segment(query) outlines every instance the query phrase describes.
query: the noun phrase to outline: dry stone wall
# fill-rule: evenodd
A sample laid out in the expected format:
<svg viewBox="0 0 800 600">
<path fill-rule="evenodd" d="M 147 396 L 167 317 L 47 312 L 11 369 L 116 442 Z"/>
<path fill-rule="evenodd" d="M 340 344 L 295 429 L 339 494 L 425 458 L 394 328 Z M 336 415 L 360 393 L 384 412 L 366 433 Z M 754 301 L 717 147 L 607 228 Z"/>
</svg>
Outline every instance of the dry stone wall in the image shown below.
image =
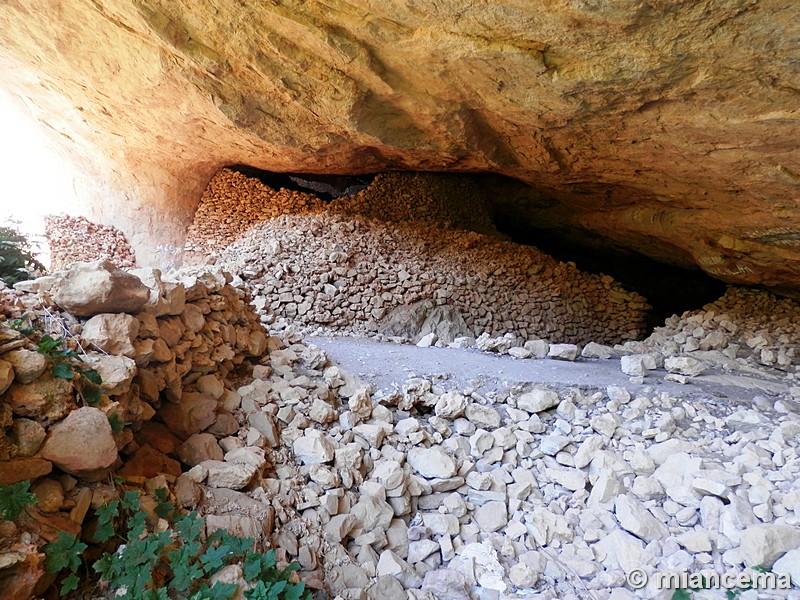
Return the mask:
<svg viewBox="0 0 800 600">
<path fill-rule="evenodd" d="M 428 332 L 435 332 L 438 342 L 447 343 L 457 338 L 510 333 L 524 340 L 542 337 L 555 342 L 619 342 L 643 336 L 646 302 L 638 295 L 625 291 L 609 277 L 595 277 L 580 272 L 571 264 L 559 263 L 534 249 L 500 241 L 482 191 L 468 177 L 425 173 L 391 173 L 378 175 L 369 187 L 354 195 L 340 197 L 326 204 L 314 195 L 282 189 L 275 191 L 254 178 L 224 168 L 210 181 L 187 238 L 185 257 L 188 263 L 216 262 L 245 279 L 260 311 L 272 313 L 266 320 L 275 332 L 297 324 L 304 329 L 398 337 L 416 342 Z"/>
<path fill-rule="evenodd" d="M 59 531 L 79 534 L 90 508 L 97 508 L 116 493 L 106 477 L 111 470 L 133 486 L 160 475 L 164 483 L 174 483 L 191 451 L 183 446 L 186 439 L 201 433 L 214 439 L 238 432 L 239 424 L 225 407 L 237 396 L 232 382 L 242 364 L 266 354 L 268 339 L 243 292 L 230 286 L 230 277 L 218 270 L 184 270 L 163 278 L 158 270 L 139 270 L 135 275 L 117 270 L 110 262 L 81 263 L 63 275 L 42 278 L 30 284 L 39 294 L 18 292 L 17 302 L 7 309 L 13 319 L 27 316 L 25 323 L 54 337 L 67 335 L 66 345 L 80 355 L 77 367 L 96 370 L 102 379 L 99 401 L 90 402 L 80 382 L 56 376 L 53 359 L 38 351 L 33 341 L 6 323 L 0 324 L 0 485 L 31 480 L 38 504 L 28 508 L 16 526 L 8 521 L 0 533 L 0 548 L 12 552 L 13 563 L 4 565 L 0 578 L 2 598 L 30 599 L 44 574 L 39 544 L 55 539 Z M 239 471 L 232 463 L 223 463 L 218 472 Z M 68 304 L 72 315 L 60 308 Z"/>
<path fill-rule="evenodd" d="M 271 311 L 276 318 L 293 321 L 312 328 L 414 337 L 418 331 L 408 329 L 416 319 L 422 324 L 433 310 L 448 310 L 445 321 L 463 323 L 458 335 L 472 336 L 511 333 L 524 340 L 540 337 L 556 342 L 621 342 L 644 334 L 645 299 L 625 290 L 610 277 L 584 274 L 572 264 L 561 263 L 530 247 L 523 247 L 480 234 L 449 229 L 433 224 L 388 224 L 368 219 L 326 213 L 306 216 L 283 216 L 255 226 L 239 241 L 222 252 L 219 264 L 246 279 L 254 294 L 257 308 Z"/>
<path fill-rule="evenodd" d="M 56 216 L 52 215 L 45 218 L 45 231 L 51 254 L 51 271 L 67 268 L 75 263 L 98 260 L 112 260 L 118 267 L 126 269 L 136 267 L 136 260 L 134 252 L 122 232 L 115 227 L 94 223 L 85 218 L 64 215 Z"/>
</svg>

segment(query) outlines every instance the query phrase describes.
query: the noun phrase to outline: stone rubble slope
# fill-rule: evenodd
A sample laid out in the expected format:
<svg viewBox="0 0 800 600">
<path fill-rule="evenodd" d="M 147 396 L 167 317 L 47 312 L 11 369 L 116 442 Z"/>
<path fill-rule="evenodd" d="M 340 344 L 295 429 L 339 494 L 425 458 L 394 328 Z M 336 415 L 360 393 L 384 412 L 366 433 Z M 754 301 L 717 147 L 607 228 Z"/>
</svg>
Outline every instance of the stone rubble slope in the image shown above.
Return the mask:
<svg viewBox="0 0 800 600">
<path fill-rule="evenodd" d="M 425 377 L 402 380 L 397 390 L 379 390 L 330 362 L 320 348 L 293 340 L 270 339 L 271 354 L 253 370 L 254 381 L 236 390 L 241 402 L 232 409 L 243 429 L 192 458 L 197 466 L 179 478 L 182 489 L 193 489 L 178 499 L 189 508 L 198 502 L 212 512 L 218 504 L 245 506 L 254 514 L 267 511 L 276 521 L 272 540 L 284 558 L 301 562 L 303 579 L 341 599 L 596 599 L 671 598 L 672 591 L 657 590 L 654 583 L 634 592 L 626 582 L 626 574 L 639 567 L 654 572 L 744 571 L 757 565 L 800 576 L 800 396 L 761 397 L 752 405 L 731 405 L 727 398 L 674 396 L 653 389 L 632 396 L 625 386 L 557 388 L 528 384 L 483 396 L 471 389 L 448 389 Z M 246 477 L 226 485 L 218 482 L 216 457 L 223 453 L 264 468 L 248 487 L 240 486 Z M 244 532 L 253 532 L 253 516 L 230 513 L 224 523 Z M 800 598 L 798 589 L 759 593 L 758 598 Z M 220 494 L 219 486 L 238 489 Z M 723 592 L 702 597 L 724 598 Z"/>
<path fill-rule="evenodd" d="M 119 268 L 126 269 L 135 268 L 137 263 L 134 253 L 123 233 L 113 226 L 94 223 L 85 218 L 65 215 L 50 215 L 45 218 L 45 232 L 50 251 L 50 270 L 55 271 L 67 268 L 75 263 L 99 260 L 112 260 Z"/>
<path fill-rule="evenodd" d="M 475 233 L 418 225 L 387 224 L 368 219 L 327 214 L 279 217 L 253 227 L 247 235 L 224 251 L 217 264 L 245 279 L 258 311 L 273 314 L 272 330 L 293 322 L 308 329 L 361 334 L 383 334 L 414 338 L 429 319 L 451 329 L 449 342 L 457 336 L 510 333 L 524 340 L 540 337 L 556 342 L 585 343 L 591 341 L 611 343 L 635 339 L 643 333 L 646 305 L 639 295 L 626 291 L 610 277 L 584 274 L 572 264 L 559 262 L 536 250 Z"/>
<path fill-rule="evenodd" d="M 493 222 L 484 198 L 476 185 L 464 176 L 428 173 L 385 173 L 377 175 L 369 187 L 356 194 L 337 198 L 330 202 L 323 201 L 314 194 L 283 189 L 274 190 L 257 179 L 229 169 L 221 169 L 211 180 L 205 190 L 187 235 L 184 257 L 187 264 L 205 264 L 227 246 L 238 240 L 253 225 L 285 214 L 311 214 L 325 211 L 353 215 L 360 215 L 389 222 L 426 222 L 494 234 Z"/>
<path fill-rule="evenodd" d="M 781 299 L 764 290 L 730 287 L 722 297 L 700 309 L 671 317 L 644 341 L 630 341 L 616 347 L 613 351 L 624 355 L 620 366 L 627 375 L 639 378 L 647 377 L 653 371 L 666 369 L 668 378 L 685 384 L 691 377 L 707 376 L 714 371 L 736 374 L 737 377 L 753 377 L 765 381 L 770 380 L 781 384 L 796 385 L 800 367 L 800 303 L 790 299 Z"/>
</svg>

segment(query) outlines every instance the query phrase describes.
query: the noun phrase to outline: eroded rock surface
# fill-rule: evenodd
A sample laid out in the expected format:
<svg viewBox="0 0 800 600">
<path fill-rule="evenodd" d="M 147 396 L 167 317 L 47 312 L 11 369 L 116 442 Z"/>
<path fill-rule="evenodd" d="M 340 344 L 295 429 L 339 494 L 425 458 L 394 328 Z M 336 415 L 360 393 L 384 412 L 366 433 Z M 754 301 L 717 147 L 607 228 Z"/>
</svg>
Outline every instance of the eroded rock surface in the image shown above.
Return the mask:
<svg viewBox="0 0 800 600">
<path fill-rule="evenodd" d="M 724 281 L 765 285 L 797 295 L 800 281 L 798 202 L 800 159 L 798 155 L 797 71 L 793 62 L 799 35 L 798 5 L 777 0 L 719 0 L 689 4 L 623 1 L 616 3 L 559 2 L 542 5 L 507 0 L 497 3 L 361 0 L 333 5 L 295 0 L 281 3 L 202 2 L 71 0 L 57 4 L 6 1 L 0 9 L 0 84 L 24 103 L 27 112 L 44 123 L 78 168 L 77 190 L 94 203 L 94 218 L 121 227 L 146 263 L 176 261 L 191 213 L 211 175 L 223 164 L 243 163 L 274 171 L 364 173 L 395 169 L 494 172 L 535 184 L 536 190 L 495 190 L 494 198 L 512 218 L 549 227 L 565 224 L 597 232 L 617 242 L 674 264 L 695 264 Z"/>
</svg>

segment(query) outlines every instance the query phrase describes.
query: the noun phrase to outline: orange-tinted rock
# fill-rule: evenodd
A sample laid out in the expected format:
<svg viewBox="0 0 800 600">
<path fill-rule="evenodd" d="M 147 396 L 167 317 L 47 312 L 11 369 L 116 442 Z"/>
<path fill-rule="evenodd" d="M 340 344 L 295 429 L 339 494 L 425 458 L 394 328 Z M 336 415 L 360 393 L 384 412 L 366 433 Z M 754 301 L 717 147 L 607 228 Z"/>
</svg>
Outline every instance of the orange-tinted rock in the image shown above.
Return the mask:
<svg viewBox="0 0 800 600">
<path fill-rule="evenodd" d="M 175 261 L 193 209 L 210 176 L 223 164 L 244 163 L 275 171 L 315 173 L 363 173 L 394 169 L 497 172 L 537 185 L 535 194 L 500 195 L 518 222 L 563 223 L 594 230 L 616 242 L 674 262 L 692 263 L 725 280 L 800 289 L 800 218 L 796 209 L 799 173 L 796 66 L 792 63 L 800 24 L 800 6 L 780 0 L 729 2 L 499 2 L 355 0 L 335 6 L 294 0 L 279 3 L 106 0 L 102 10 L 83 0 L 59 7 L 57 18 L 43 5 L 0 4 L 0 46 L 3 50 L 0 86 L 25 98 L 26 111 L 49 123 L 52 138 L 74 161 L 82 194 L 94 200 L 93 216 L 123 228 L 145 264 Z"/>
<path fill-rule="evenodd" d="M 198 433 L 214 423 L 216 419 L 217 401 L 212 397 L 206 394 L 194 392 L 183 392 L 177 404 L 165 403 L 159 413 L 164 422 L 175 435 L 182 439 L 186 439 L 194 433 Z"/>
<path fill-rule="evenodd" d="M 21 416 L 33 418 L 40 421 L 52 422 L 65 416 L 73 402 L 73 394 L 72 385 L 69 381 L 46 374 L 46 375 L 29 384 L 20 385 L 15 383 L 5 395 L 4 400 L 11 408 L 14 413 Z"/>
<path fill-rule="evenodd" d="M 182 443 L 180 439 L 173 435 L 163 423 L 155 422 L 147 422 L 142 424 L 141 430 L 136 435 L 136 440 L 143 445 L 146 444 L 156 449 L 165 454 L 174 455 L 178 447 Z"/>
<path fill-rule="evenodd" d="M 45 575 L 44 562 L 45 556 L 37 550 L 35 546 L 18 544 L 6 552 L 0 552 L 0 593 L 3 600 L 29 600 L 34 597 L 39 583 Z"/>
<path fill-rule="evenodd" d="M 34 480 L 50 473 L 53 466 L 50 461 L 39 458 L 22 458 L 8 461 L 0 461 L 0 485 L 8 485 L 27 480 Z"/>
<path fill-rule="evenodd" d="M 181 474 L 181 467 L 179 462 L 169 457 L 148 445 L 144 444 L 130 457 L 122 468 L 117 472 L 120 476 L 136 480 L 141 479 L 148 479 L 156 476 L 160 474 L 168 474 L 176 477 Z"/>
</svg>

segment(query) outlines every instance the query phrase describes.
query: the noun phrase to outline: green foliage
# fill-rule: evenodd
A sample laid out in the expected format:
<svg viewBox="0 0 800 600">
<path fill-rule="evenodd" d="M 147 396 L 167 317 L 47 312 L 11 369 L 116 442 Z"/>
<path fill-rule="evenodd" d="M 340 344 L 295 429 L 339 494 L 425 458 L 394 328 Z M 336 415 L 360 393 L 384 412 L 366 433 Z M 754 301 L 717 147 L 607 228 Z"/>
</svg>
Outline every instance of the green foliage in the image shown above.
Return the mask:
<svg viewBox="0 0 800 600">
<path fill-rule="evenodd" d="M 84 368 L 81 356 L 73 350 L 64 347 L 64 340 L 62 336 L 54 338 L 47 334 L 42 334 L 37 341 L 37 350 L 48 358 L 53 365 L 52 370 L 53 377 L 72 381 L 75 388 L 84 405 L 89 406 L 95 406 L 99 404 L 103 396 L 102 379 L 98 371 L 92 368 Z M 26 328 L 28 337 L 35 336 L 37 332 L 35 328 Z"/>
<path fill-rule="evenodd" d="M 17 519 L 23 510 L 25 506 L 32 505 L 37 502 L 37 497 L 33 494 L 29 492 L 30 482 L 26 480 L 12 485 L 0 485 L 0 513 L 3 519 L 13 521 Z"/>
<path fill-rule="evenodd" d="M 35 271 L 45 272 L 45 267 L 35 257 L 32 246 L 26 237 L 13 227 L 0 226 L 0 279 L 9 285 L 32 277 Z"/>
<path fill-rule="evenodd" d="M 115 551 L 103 554 L 91 567 L 116 598 L 134 600 L 171 600 L 187 598 L 191 600 L 229 600 L 235 593 L 238 586 L 230 584 L 207 585 L 209 578 L 225 566 L 242 562 L 246 580 L 256 585 L 244 595 L 251 600 L 310 600 L 310 594 L 302 583 L 291 583 L 290 576 L 300 565 L 293 564 L 283 570 L 277 567 L 274 550 L 261 554 L 252 551 L 254 539 L 236 537 L 221 529 L 204 538 L 205 521 L 195 512 L 183 515 L 169 502 L 167 490 L 157 490 L 157 513 L 169 523 L 166 531 L 148 530 L 146 514 L 141 507 L 138 492 L 127 491 L 121 498 L 95 510 L 98 523 L 94 536 L 95 541 L 102 543 L 117 540 L 122 543 Z M 68 571 L 68 575 L 62 581 L 61 595 L 78 588 L 79 581 L 75 574 L 81 563 L 80 556 L 87 547 L 75 538 L 62 533 L 57 541 L 44 547 L 48 572 Z"/>
<path fill-rule="evenodd" d="M 62 596 L 77 589 L 79 581 L 76 573 L 82 562 L 80 556 L 86 549 L 87 545 L 79 541 L 77 536 L 60 531 L 57 540 L 44 545 L 45 561 L 45 570 L 50 573 L 57 573 L 65 569 L 69 572 L 62 581 L 61 592 Z"/>
<path fill-rule="evenodd" d="M 122 420 L 117 413 L 112 413 L 108 415 L 108 420 L 110 425 L 113 432 L 118 433 L 123 430 L 125 426 L 131 424 L 122 421 Z"/>
<path fill-rule="evenodd" d="M 675 590 L 670 600 L 692 600 L 692 596 L 689 590 L 682 588 L 678 588 L 680 589 Z"/>
</svg>

